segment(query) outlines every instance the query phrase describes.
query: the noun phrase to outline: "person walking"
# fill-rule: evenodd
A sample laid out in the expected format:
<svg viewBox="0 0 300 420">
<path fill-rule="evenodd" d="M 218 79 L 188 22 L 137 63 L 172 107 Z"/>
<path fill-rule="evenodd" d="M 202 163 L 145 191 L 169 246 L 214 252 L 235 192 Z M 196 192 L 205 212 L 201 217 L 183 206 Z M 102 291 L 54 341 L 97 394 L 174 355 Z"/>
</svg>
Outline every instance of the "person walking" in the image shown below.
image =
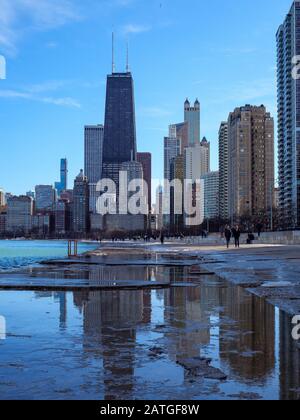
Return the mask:
<svg viewBox="0 0 300 420">
<path fill-rule="evenodd" d="M 236 226 L 232 231 L 233 236 L 235 241 L 235 247 L 238 248 L 240 247 L 240 243 L 241 231 L 239 227 L 240 226 Z"/>
<path fill-rule="evenodd" d="M 227 248 L 228 249 L 229 249 L 230 243 L 232 236 L 232 232 L 229 226 L 227 225 L 225 229 L 225 232 L 224 232 L 226 240 Z"/>
</svg>

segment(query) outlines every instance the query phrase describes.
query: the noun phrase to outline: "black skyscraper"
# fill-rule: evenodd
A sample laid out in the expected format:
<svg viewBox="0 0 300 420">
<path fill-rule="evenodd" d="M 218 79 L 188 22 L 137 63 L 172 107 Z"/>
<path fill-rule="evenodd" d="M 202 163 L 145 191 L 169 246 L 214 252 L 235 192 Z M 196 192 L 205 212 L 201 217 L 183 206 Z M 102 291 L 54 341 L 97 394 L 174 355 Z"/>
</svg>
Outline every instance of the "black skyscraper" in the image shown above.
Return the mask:
<svg viewBox="0 0 300 420">
<path fill-rule="evenodd" d="M 132 160 L 136 160 L 136 137 L 135 114 L 134 91 L 134 85 L 132 75 L 129 71 L 125 73 L 114 73 L 108 76 L 107 81 L 106 106 L 105 113 L 104 141 L 103 146 L 103 168 L 102 177 L 114 180 L 118 186 L 118 177 L 121 164 Z"/>
</svg>

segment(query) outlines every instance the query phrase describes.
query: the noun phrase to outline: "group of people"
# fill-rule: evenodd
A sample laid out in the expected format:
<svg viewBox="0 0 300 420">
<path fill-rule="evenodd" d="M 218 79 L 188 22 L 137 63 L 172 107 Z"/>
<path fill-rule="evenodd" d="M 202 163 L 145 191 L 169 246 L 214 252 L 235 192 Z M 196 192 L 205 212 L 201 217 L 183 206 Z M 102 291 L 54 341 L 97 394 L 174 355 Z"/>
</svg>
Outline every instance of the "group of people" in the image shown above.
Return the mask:
<svg viewBox="0 0 300 420">
<path fill-rule="evenodd" d="M 224 234 L 226 241 L 227 248 L 231 247 L 230 246 L 231 239 L 233 238 L 235 242 L 235 247 L 238 248 L 240 247 L 240 243 L 241 231 L 239 226 L 235 226 L 234 228 L 231 228 L 228 224 L 225 228 Z"/>
</svg>

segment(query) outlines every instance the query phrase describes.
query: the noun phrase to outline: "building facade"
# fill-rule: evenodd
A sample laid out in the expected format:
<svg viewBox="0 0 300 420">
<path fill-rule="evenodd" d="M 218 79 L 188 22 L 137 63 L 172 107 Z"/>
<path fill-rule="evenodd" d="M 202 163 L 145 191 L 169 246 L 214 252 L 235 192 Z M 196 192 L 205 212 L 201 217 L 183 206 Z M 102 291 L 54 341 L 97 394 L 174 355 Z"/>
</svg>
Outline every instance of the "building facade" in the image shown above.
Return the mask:
<svg viewBox="0 0 300 420">
<path fill-rule="evenodd" d="M 188 99 L 185 101 L 184 108 L 184 122 L 188 124 L 188 146 L 192 146 L 199 143 L 200 141 L 200 104 L 198 100 L 195 101 L 194 106 L 191 106 L 191 104 Z"/>
<path fill-rule="evenodd" d="M 147 184 L 148 188 L 148 198 L 147 196 L 148 202 L 149 212 L 151 211 L 152 205 L 152 157 L 151 153 L 139 153 L 138 151 L 137 156 L 137 162 L 138 162 L 142 165 L 143 169 L 143 178 Z"/>
<path fill-rule="evenodd" d="M 84 173 L 88 179 L 89 185 L 89 209 L 91 213 L 96 213 L 96 204 L 100 193 L 96 191 L 96 187 L 97 183 L 101 180 L 102 174 L 103 153 L 104 125 L 90 125 L 85 127 L 84 134 L 84 158 L 85 166 Z"/>
<path fill-rule="evenodd" d="M 67 190 L 68 184 L 68 162 L 66 158 L 60 160 L 60 181 L 56 183 L 55 184 L 55 188 L 59 196 L 63 191 Z"/>
<path fill-rule="evenodd" d="M 32 226 L 33 206 L 33 202 L 32 198 L 25 196 L 13 196 L 7 199 L 7 223 L 6 227 L 8 232 L 14 234 L 27 234 L 31 232 Z"/>
<path fill-rule="evenodd" d="M 207 174 L 202 177 L 202 179 L 204 182 L 204 217 L 207 221 L 207 219 L 219 219 L 219 172 L 215 171 Z"/>
<path fill-rule="evenodd" d="M 118 187 L 119 179 L 119 174 L 121 163 L 136 160 L 136 133 L 135 112 L 134 89 L 134 84 L 131 72 L 125 73 L 113 73 L 107 77 L 107 83 L 104 132 L 103 149 L 103 159 L 102 178 L 112 179 Z"/>
<path fill-rule="evenodd" d="M 5 198 L 5 194 L 3 190 L 1 188 L 0 191 L 0 207 L 1 207 L 5 206 L 6 202 Z"/>
<path fill-rule="evenodd" d="M 76 178 L 74 183 L 73 202 L 73 230 L 75 234 L 84 235 L 89 231 L 89 190 L 88 179 L 84 174 L 82 169 L 79 174 Z"/>
<path fill-rule="evenodd" d="M 237 109 L 229 115 L 228 126 L 229 152 L 229 188 L 230 214 L 231 218 L 245 216 L 257 216 L 265 214 L 270 211 L 273 204 L 274 180 L 274 120 L 263 105 L 258 107 L 256 106 L 247 105 Z"/>
<path fill-rule="evenodd" d="M 37 185 L 35 188 L 35 207 L 37 211 L 51 211 L 56 200 L 56 190 L 50 185 Z"/>
<path fill-rule="evenodd" d="M 180 139 L 181 143 L 181 152 L 183 155 L 185 148 L 189 146 L 189 137 L 188 124 L 189 123 L 185 122 L 183 123 L 173 124 L 169 126 L 169 137 L 171 138 L 175 138 Z"/>
<path fill-rule="evenodd" d="M 171 181 L 171 164 L 172 160 L 181 154 L 181 140 L 177 138 L 165 137 L 164 140 L 164 179 L 168 181 Z"/>
<path fill-rule="evenodd" d="M 220 126 L 219 133 L 219 215 L 222 220 L 227 221 L 229 218 L 229 156 L 228 133 L 228 122 L 222 122 Z"/>
<path fill-rule="evenodd" d="M 281 223 L 288 228 L 300 225 L 300 82 L 297 67 L 293 70 L 293 61 L 295 57 L 300 55 L 300 1 L 294 1 L 290 10 L 283 23 L 279 28 L 277 34 L 277 71 L 278 103 L 278 124 L 279 192 L 279 207 L 281 215 Z M 294 64 L 299 64 L 299 60 L 295 60 Z"/>
<path fill-rule="evenodd" d="M 210 171 L 210 142 L 204 137 L 200 143 L 200 144 L 202 148 L 201 161 L 201 165 L 205 173 L 209 173 Z"/>
</svg>

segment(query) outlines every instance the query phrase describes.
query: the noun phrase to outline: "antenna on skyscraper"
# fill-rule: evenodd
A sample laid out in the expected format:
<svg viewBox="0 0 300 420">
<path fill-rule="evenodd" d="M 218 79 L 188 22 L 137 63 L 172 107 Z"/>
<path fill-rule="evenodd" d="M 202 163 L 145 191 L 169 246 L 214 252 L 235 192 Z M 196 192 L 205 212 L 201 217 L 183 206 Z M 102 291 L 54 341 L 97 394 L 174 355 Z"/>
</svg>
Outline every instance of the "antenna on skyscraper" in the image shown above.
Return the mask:
<svg viewBox="0 0 300 420">
<path fill-rule="evenodd" d="M 127 41 L 126 57 L 126 72 L 128 73 L 130 72 L 129 63 L 129 42 Z"/>
<path fill-rule="evenodd" d="M 114 54 L 115 56 L 114 47 L 114 32 L 112 32 L 112 73 L 115 73 L 115 58 Z"/>
</svg>

